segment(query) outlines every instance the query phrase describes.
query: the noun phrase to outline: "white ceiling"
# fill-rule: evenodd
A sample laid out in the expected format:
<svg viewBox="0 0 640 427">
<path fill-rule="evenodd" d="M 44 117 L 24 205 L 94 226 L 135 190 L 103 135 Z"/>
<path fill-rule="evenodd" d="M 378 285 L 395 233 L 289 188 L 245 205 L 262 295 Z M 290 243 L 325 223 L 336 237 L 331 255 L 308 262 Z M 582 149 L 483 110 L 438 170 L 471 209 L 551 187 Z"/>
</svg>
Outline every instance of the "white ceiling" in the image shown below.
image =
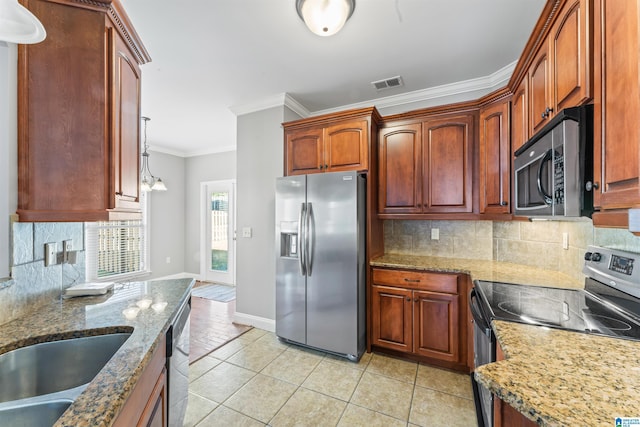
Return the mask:
<svg viewBox="0 0 640 427">
<path fill-rule="evenodd" d="M 153 59 L 143 67 L 142 114 L 151 118 L 147 134 L 151 149 L 186 156 L 236 149 L 236 116 L 232 111 L 243 111 L 287 94 L 311 114 L 359 104 L 374 105 L 376 99 L 418 91 L 458 82 L 490 76 L 518 59 L 546 0 L 357 0 L 354 14 L 340 33 L 332 37 L 319 37 L 309 31 L 297 15 L 294 0 L 123 0 L 124 7 Z M 370 82 L 402 75 L 404 87 L 377 92 Z"/>
</svg>

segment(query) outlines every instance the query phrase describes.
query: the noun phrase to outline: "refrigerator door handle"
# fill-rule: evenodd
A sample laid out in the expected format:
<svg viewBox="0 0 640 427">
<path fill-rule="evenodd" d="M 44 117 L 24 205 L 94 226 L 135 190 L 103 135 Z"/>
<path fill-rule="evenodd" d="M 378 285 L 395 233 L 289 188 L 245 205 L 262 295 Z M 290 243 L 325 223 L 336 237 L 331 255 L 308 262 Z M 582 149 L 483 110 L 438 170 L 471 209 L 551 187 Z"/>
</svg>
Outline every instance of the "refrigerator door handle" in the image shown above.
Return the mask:
<svg viewBox="0 0 640 427">
<path fill-rule="evenodd" d="M 298 223 L 298 257 L 300 273 L 302 276 L 306 276 L 305 256 L 306 244 L 306 240 L 304 236 L 305 230 L 304 222 L 306 221 L 306 204 L 303 202 L 301 205 L 299 214 Z"/>
<path fill-rule="evenodd" d="M 306 265 L 307 275 L 310 276 L 312 275 L 312 269 L 314 254 L 314 246 L 315 224 L 313 218 L 313 214 L 312 203 L 308 202 L 306 226 L 306 232 L 307 254 L 305 259 Z"/>
</svg>

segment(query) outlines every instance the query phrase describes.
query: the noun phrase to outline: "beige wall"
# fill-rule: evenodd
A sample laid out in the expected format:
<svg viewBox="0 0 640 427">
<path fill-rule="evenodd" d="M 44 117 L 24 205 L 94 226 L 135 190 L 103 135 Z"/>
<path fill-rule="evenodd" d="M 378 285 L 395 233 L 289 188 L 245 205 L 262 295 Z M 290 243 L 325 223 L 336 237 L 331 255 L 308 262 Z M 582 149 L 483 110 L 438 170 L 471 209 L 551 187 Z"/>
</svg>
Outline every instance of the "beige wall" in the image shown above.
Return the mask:
<svg viewBox="0 0 640 427">
<path fill-rule="evenodd" d="M 528 265 L 562 272 L 580 280 L 584 277 L 581 272 L 584 253 L 588 245 L 595 244 L 640 253 L 640 239 L 625 230 L 594 228 L 590 220 L 571 222 L 545 221 L 536 222 L 520 221 L 444 221 L 388 220 L 384 222 L 385 232 L 385 252 L 454 258 L 494 260 Z M 440 240 L 431 240 L 432 228 L 439 228 Z M 568 249 L 563 249 L 562 242 L 564 232 L 568 234 Z"/>
</svg>

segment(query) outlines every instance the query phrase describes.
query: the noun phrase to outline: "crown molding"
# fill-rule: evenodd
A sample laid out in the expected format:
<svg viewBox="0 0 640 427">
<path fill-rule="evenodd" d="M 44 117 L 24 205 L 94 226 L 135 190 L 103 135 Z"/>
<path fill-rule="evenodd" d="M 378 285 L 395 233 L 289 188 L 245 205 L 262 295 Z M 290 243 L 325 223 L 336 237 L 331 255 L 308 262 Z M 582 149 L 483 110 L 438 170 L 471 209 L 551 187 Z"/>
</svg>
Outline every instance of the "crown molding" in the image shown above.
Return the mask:
<svg viewBox="0 0 640 427">
<path fill-rule="evenodd" d="M 478 99 L 478 91 L 485 91 L 488 93 L 500 88 L 507 84 L 518 61 L 514 61 L 490 75 L 458 82 L 391 96 L 369 100 L 344 106 L 318 111 L 314 111 L 313 116 L 332 113 L 346 109 L 350 109 L 361 108 L 373 105 L 380 110 L 388 108 L 417 103 L 440 98 L 444 98 L 468 94 L 470 99 L 464 99 L 467 101 Z M 457 98 L 455 102 L 460 102 L 461 98 Z M 447 100 L 443 100 L 442 104 L 447 104 Z"/>
<path fill-rule="evenodd" d="M 233 106 L 228 108 L 237 116 L 243 115 L 275 107 L 286 106 L 297 114 L 304 118 L 305 118 L 311 115 L 310 111 L 307 109 L 290 95 L 287 93 L 282 93 L 259 100 L 251 103 Z"/>
<path fill-rule="evenodd" d="M 181 151 L 173 149 L 167 147 L 157 146 L 148 149 L 149 152 L 153 152 L 166 154 L 184 158 L 200 156 L 214 154 L 218 154 L 227 152 L 236 151 L 237 149 L 236 145 L 229 145 L 213 149 L 209 149 L 189 151 Z"/>
</svg>

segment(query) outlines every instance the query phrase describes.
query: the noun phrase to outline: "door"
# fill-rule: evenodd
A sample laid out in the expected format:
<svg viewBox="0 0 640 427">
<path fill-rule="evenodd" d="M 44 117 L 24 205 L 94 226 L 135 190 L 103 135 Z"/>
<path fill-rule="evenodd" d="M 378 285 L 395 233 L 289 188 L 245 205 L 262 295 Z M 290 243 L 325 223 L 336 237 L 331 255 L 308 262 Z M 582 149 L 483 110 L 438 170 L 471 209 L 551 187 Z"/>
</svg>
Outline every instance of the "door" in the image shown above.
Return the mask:
<svg viewBox="0 0 640 427">
<path fill-rule="evenodd" d="M 371 307 L 372 315 L 372 344 L 378 346 L 384 347 L 404 352 L 413 352 L 413 330 L 412 321 L 413 311 L 412 292 L 410 289 L 373 285 L 372 288 L 372 302 Z"/>
<path fill-rule="evenodd" d="M 459 320 L 459 295 L 448 294 L 423 291 L 414 291 L 414 337 L 415 353 L 417 354 L 451 362 L 458 362 L 460 358 L 459 343 L 459 333 L 460 329 Z"/>
<path fill-rule="evenodd" d="M 204 280 L 232 285 L 235 284 L 235 201 L 235 180 L 205 182 L 203 186 L 204 191 L 203 200 L 205 224 L 204 231 L 204 247 L 201 268 Z"/>
<path fill-rule="evenodd" d="M 364 265 L 364 259 L 358 249 L 364 246 L 364 216 L 359 217 L 359 213 L 364 212 L 364 183 L 355 171 L 307 175 L 308 244 L 309 248 L 307 262 L 307 345 L 347 355 L 358 355 L 358 330 L 359 300 L 364 287 L 364 271 L 359 271 Z"/>
<path fill-rule="evenodd" d="M 276 275 L 276 334 L 280 337 L 299 343 L 306 343 L 306 278 L 304 274 L 303 255 L 305 248 L 303 241 L 304 228 L 303 223 L 306 204 L 306 175 L 279 178 L 276 180 L 275 221 Z"/>
</svg>

